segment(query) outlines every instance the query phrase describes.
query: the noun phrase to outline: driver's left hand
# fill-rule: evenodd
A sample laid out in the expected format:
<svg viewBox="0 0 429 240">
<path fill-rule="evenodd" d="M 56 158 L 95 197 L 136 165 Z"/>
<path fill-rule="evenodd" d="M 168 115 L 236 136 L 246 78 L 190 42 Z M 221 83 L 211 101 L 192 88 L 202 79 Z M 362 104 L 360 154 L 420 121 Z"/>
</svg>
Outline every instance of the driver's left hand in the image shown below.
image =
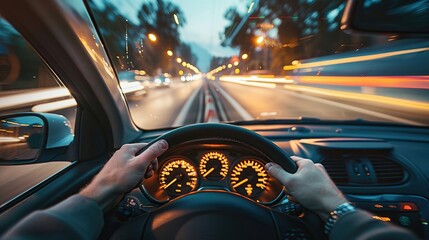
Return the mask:
<svg viewBox="0 0 429 240">
<path fill-rule="evenodd" d="M 146 144 L 141 143 L 131 144 L 125 144 L 116 152 L 92 181 L 92 182 L 81 191 L 80 194 L 94 200 L 105 210 L 106 210 L 117 202 L 122 196 L 124 194 L 134 188 L 146 178 L 151 177 L 153 173 L 158 167 L 157 157 L 163 154 L 168 148 L 168 143 L 164 140 L 160 140 L 152 145 L 139 155 L 135 156 Z"/>
</svg>

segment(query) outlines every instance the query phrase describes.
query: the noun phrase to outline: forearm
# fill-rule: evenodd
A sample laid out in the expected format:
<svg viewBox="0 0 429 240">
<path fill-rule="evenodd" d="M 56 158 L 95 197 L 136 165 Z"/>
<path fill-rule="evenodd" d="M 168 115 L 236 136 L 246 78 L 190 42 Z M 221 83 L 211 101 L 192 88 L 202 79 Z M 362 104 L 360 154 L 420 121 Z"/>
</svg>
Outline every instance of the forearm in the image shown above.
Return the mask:
<svg viewBox="0 0 429 240">
<path fill-rule="evenodd" d="M 329 239 L 335 240 L 344 239 L 395 239 L 402 240 L 400 239 L 409 240 L 418 239 L 414 234 L 407 230 L 403 228 L 398 227 L 392 224 L 383 222 L 372 218 L 370 214 L 362 210 L 358 210 L 350 213 L 339 218 L 331 230 L 329 235 Z"/>
<path fill-rule="evenodd" d="M 78 194 L 73 196 L 58 204 L 48 209 L 34 212 L 21 221 L 4 235 L 4 239 L 64 239 L 96 239 L 100 233 L 104 223 L 102 210 L 96 202 Z"/>
</svg>

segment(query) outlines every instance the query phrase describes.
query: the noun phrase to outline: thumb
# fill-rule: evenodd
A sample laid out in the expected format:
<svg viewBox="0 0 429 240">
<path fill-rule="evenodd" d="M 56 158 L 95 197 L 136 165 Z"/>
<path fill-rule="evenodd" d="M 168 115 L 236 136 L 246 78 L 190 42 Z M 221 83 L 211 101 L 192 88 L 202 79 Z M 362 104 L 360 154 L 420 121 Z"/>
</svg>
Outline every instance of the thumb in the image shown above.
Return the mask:
<svg viewBox="0 0 429 240">
<path fill-rule="evenodd" d="M 265 167 L 268 173 L 273 177 L 279 181 L 284 185 L 286 185 L 289 179 L 291 178 L 292 174 L 289 173 L 285 171 L 282 167 L 277 164 L 270 162 L 265 165 Z"/>
</svg>

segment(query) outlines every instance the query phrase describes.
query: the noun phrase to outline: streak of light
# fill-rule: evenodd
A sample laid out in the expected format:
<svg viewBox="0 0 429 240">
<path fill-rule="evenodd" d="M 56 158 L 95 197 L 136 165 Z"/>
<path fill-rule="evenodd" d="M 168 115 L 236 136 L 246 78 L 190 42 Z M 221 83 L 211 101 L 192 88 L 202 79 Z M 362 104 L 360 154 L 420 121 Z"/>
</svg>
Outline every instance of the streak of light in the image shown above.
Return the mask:
<svg viewBox="0 0 429 240">
<path fill-rule="evenodd" d="M 350 63 L 366 61 L 374 60 L 379 59 L 396 56 L 407 54 L 420 52 L 429 51 L 429 47 L 423 47 L 425 48 L 420 48 L 404 50 L 388 52 L 384 53 L 372 54 L 360 56 L 342 58 L 338 59 L 320 61 L 316 62 L 304 63 L 299 63 L 295 65 L 287 65 L 283 67 L 283 70 L 292 70 L 306 68 L 318 67 Z M 258 43 L 261 43 L 263 40 L 263 36 L 261 41 L 259 36 L 257 40 Z"/>
<path fill-rule="evenodd" d="M 71 96 L 69 90 L 65 88 L 56 87 L 58 88 L 53 88 L 41 90 L 34 91 L 26 93 L 15 94 L 10 96 L 0 97 L 0 109 L 19 106 L 20 105 L 30 105 L 34 103 L 34 102 L 50 100 L 63 97 Z"/>
<path fill-rule="evenodd" d="M 19 138 L 11 137 L 0 137 L 0 143 L 17 143 L 21 141 Z"/>
<path fill-rule="evenodd" d="M 220 80 L 239 81 L 245 81 L 258 82 L 277 83 L 282 83 L 287 84 L 294 83 L 294 80 L 280 77 L 276 77 L 273 75 L 269 75 L 259 76 L 255 75 L 247 76 L 246 75 L 234 76 L 225 75 L 221 77 L 220 76 Z"/>
<path fill-rule="evenodd" d="M 65 99 L 67 100 L 62 100 L 48 103 L 40 104 L 33 106 L 31 110 L 34 112 L 50 112 L 62 109 L 73 107 L 77 105 L 76 101 L 73 99 Z"/>
<path fill-rule="evenodd" d="M 247 13 L 250 13 L 251 12 L 254 5 L 254 3 L 253 1 L 250 5 Z"/>
<path fill-rule="evenodd" d="M 244 85 L 259 87 L 268 88 L 273 89 L 277 87 L 278 86 L 274 83 L 270 83 L 252 82 L 229 79 L 228 78 L 226 79 L 223 77 L 221 77 L 220 80 L 226 82 L 230 82 L 239 84 Z"/>
<path fill-rule="evenodd" d="M 143 90 L 144 88 L 144 86 L 139 82 L 135 81 L 129 82 L 124 81 L 120 82 L 120 84 L 121 88 L 123 92 L 124 93 L 128 93 Z"/>
<path fill-rule="evenodd" d="M 325 84 L 330 85 L 353 86 L 378 87 L 401 88 L 410 88 L 425 89 L 429 89 L 429 76 L 292 76 L 296 81 L 300 83 L 311 84 Z"/>
<path fill-rule="evenodd" d="M 406 108 L 412 108 L 418 110 L 429 111 L 429 104 L 427 103 L 415 101 L 396 98 L 377 95 L 368 94 L 360 93 L 355 93 L 342 91 L 322 89 L 313 87 L 302 86 L 292 85 L 284 85 L 284 89 L 302 92 L 314 93 L 322 95 L 348 99 L 354 100 L 362 102 L 363 101 L 367 101 L 377 103 L 384 105 L 392 105 L 401 107 Z"/>
</svg>

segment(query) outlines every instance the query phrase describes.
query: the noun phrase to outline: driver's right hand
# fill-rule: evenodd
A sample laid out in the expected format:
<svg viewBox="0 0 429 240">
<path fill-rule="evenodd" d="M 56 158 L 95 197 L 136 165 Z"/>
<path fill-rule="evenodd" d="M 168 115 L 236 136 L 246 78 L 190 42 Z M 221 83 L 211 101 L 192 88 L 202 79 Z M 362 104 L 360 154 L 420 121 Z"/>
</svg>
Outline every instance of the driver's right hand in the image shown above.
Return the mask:
<svg viewBox="0 0 429 240">
<path fill-rule="evenodd" d="M 323 221 L 327 220 L 330 212 L 337 208 L 341 204 L 348 202 L 342 193 L 333 182 L 330 178 L 322 164 L 315 163 L 311 160 L 302 158 L 295 156 L 291 156 L 292 160 L 297 164 L 298 168 L 296 173 L 292 174 L 287 172 L 277 164 L 271 162 L 266 164 L 265 166 L 269 174 L 278 180 L 285 186 L 288 193 L 298 202 L 308 209 L 311 210 L 319 215 Z"/>
</svg>

